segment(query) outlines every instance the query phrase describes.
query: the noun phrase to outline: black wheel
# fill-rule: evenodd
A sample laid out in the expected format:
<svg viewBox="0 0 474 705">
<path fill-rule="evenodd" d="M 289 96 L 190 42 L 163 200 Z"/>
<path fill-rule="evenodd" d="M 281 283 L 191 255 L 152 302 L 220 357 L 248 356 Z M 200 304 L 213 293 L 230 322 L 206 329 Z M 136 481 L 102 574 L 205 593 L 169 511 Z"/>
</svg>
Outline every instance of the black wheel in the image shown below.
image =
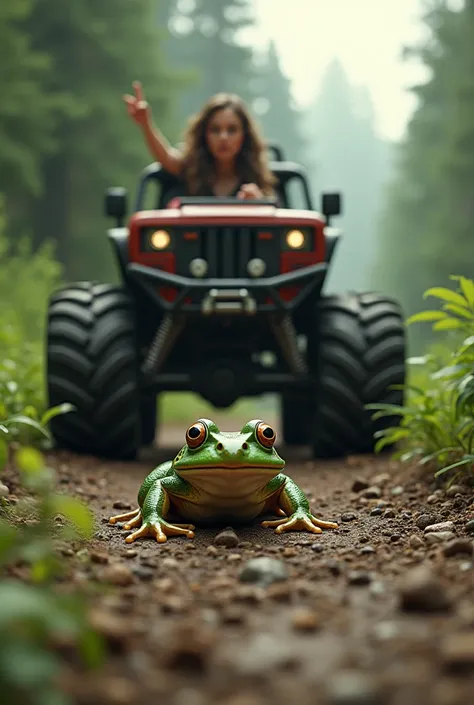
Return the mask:
<svg viewBox="0 0 474 705">
<path fill-rule="evenodd" d="M 156 435 L 158 417 L 157 408 L 157 397 L 155 393 L 150 395 L 145 395 L 142 399 L 140 408 L 141 420 L 141 439 L 144 446 L 150 445 L 154 442 Z"/>
<path fill-rule="evenodd" d="M 398 304 L 389 298 L 373 294 L 349 294 L 345 296 L 332 296 L 322 299 L 318 306 L 316 326 L 308 337 L 308 363 L 319 381 L 311 434 L 313 453 L 316 457 L 338 457 L 352 453 L 372 452 L 375 444 L 373 433 L 380 428 L 392 425 L 393 419 L 382 419 L 374 423 L 371 419 L 371 413 L 364 408 L 367 403 L 398 403 L 403 397 L 403 391 L 392 392 L 389 388 L 391 384 L 404 384 L 405 368 L 405 342 L 403 318 Z"/>
<path fill-rule="evenodd" d="M 307 416 L 302 411 L 304 404 L 296 399 L 286 397 L 282 395 L 280 403 L 281 413 L 281 421 L 284 443 L 289 446 L 294 445 L 304 445 L 308 443 L 308 430 L 306 426 Z"/>
<path fill-rule="evenodd" d="M 375 403 L 402 405 L 404 401 L 404 389 L 390 389 L 391 385 L 404 386 L 406 374 L 406 344 L 405 327 L 401 307 L 394 299 L 373 293 L 367 293 L 359 297 L 361 323 L 366 341 L 366 349 L 364 360 L 367 377 L 364 389 L 364 404 Z M 397 426 L 400 422 L 400 416 L 396 415 L 375 420 L 370 419 L 374 411 L 366 410 L 360 448 L 362 452 L 373 452 L 375 444 L 374 433 L 390 426 Z M 390 450 L 391 446 L 385 446 L 385 450 Z"/>
<path fill-rule="evenodd" d="M 80 283 L 71 285 L 55 293 L 50 299 L 47 330 L 47 387 L 50 407 L 69 401 L 78 410 L 54 418 L 51 423 L 52 434 L 58 446 L 77 452 L 112 458 L 133 459 L 141 446 L 140 429 L 141 421 L 138 373 L 139 364 L 135 333 L 135 321 L 131 300 L 122 288 L 108 284 Z"/>
</svg>

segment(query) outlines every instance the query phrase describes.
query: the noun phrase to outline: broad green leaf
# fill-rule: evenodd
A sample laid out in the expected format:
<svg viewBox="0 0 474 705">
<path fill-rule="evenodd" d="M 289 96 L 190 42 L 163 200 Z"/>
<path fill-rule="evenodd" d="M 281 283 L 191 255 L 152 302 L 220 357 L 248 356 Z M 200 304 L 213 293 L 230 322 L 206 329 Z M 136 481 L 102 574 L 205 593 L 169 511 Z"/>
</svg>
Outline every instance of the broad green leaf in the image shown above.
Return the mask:
<svg viewBox="0 0 474 705">
<path fill-rule="evenodd" d="M 85 504 L 73 498 L 66 495 L 55 494 L 52 498 L 52 508 L 55 513 L 62 514 L 73 523 L 75 524 L 79 531 L 87 537 L 92 535 L 94 528 L 94 516 Z"/>
<path fill-rule="evenodd" d="M 406 325 L 410 325 L 416 322 L 428 322 L 435 321 L 446 318 L 447 314 L 443 311 L 429 310 L 431 311 L 426 311 L 420 312 L 409 317 L 406 321 Z"/>
<path fill-rule="evenodd" d="M 444 305 L 444 309 L 459 316 L 470 320 L 474 322 L 474 315 L 472 311 L 462 306 L 455 304 L 448 303 Z"/>
<path fill-rule="evenodd" d="M 3 422 L 4 426 L 8 428 L 12 426 L 21 425 L 25 425 L 33 428 L 49 439 L 51 438 L 50 433 L 39 423 L 35 420 L 23 415 L 17 415 L 12 417 L 11 417 Z"/>
<path fill-rule="evenodd" d="M 3 650 L 2 655 L 2 671 L 8 674 L 9 680 L 13 682 L 17 688 L 20 686 L 24 689 L 34 689 L 50 683 L 53 677 L 59 675 L 59 670 L 60 662 L 56 655 L 38 647 L 33 643 L 26 641 L 28 640 L 11 640 L 7 649 Z"/>
<path fill-rule="evenodd" d="M 458 319 L 450 317 L 439 321 L 433 325 L 433 330 L 451 330 L 458 329 L 463 327 L 463 323 Z"/>
<path fill-rule="evenodd" d="M 472 464 L 474 460 L 474 455 L 469 455 L 457 462 L 442 468 L 435 473 L 435 478 L 457 467 L 466 466 L 464 465 Z"/>
<path fill-rule="evenodd" d="M 44 468 L 44 460 L 42 455 L 39 451 L 32 447 L 21 447 L 15 454 L 15 461 L 20 470 L 28 474 L 35 474 L 41 472 Z"/>
<path fill-rule="evenodd" d="M 433 287 L 424 292 L 423 297 L 425 299 L 431 296 L 438 298 L 444 301 L 452 303 L 457 304 L 464 307 L 466 304 L 466 299 L 460 294 L 449 289 L 442 287 Z"/>
<path fill-rule="evenodd" d="M 51 408 L 46 411 L 43 415 L 41 419 L 41 425 L 47 425 L 51 419 L 59 415 L 72 412 L 72 411 L 77 410 L 75 406 L 69 403 L 64 403 L 57 406 Z"/>
<path fill-rule="evenodd" d="M 450 278 L 459 281 L 460 287 L 463 294 L 470 306 L 474 308 L 474 281 L 463 276 L 452 275 Z"/>
</svg>

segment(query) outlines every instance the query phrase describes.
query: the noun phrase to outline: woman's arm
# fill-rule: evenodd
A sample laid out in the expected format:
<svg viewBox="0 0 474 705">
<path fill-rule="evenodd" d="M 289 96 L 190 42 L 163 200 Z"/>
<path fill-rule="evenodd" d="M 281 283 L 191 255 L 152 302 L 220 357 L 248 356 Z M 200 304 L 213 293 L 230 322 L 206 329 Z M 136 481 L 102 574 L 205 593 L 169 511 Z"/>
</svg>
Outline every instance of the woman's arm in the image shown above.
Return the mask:
<svg viewBox="0 0 474 705">
<path fill-rule="evenodd" d="M 158 128 L 153 125 L 150 108 L 144 97 L 141 83 L 137 81 L 132 84 L 135 92 L 135 96 L 125 95 L 124 100 L 126 104 L 129 115 L 142 129 L 147 145 L 151 153 L 167 172 L 178 175 L 181 167 L 181 153 L 176 149 L 172 147 Z"/>
</svg>

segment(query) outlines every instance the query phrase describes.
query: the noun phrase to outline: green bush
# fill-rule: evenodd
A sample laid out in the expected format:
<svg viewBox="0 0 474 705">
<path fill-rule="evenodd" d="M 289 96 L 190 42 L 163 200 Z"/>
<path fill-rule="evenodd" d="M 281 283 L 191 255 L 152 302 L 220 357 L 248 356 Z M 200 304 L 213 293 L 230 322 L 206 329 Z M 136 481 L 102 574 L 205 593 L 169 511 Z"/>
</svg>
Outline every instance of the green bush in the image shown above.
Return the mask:
<svg viewBox="0 0 474 705">
<path fill-rule="evenodd" d="M 52 246 L 48 244 L 33 253 L 29 238 L 23 237 L 13 243 L 6 238 L 1 195 L 0 193 L 0 300 L 2 304 L 0 312 L 0 419 L 21 413 L 37 418 L 45 409 L 44 371 L 43 364 L 44 356 L 43 352 L 47 305 L 50 293 L 59 286 L 61 279 L 61 265 L 54 259 Z"/>
<path fill-rule="evenodd" d="M 451 480 L 456 480 L 463 471 L 473 476 L 474 448 L 474 282 L 464 277 L 451 276 L 458 284 L 457 290 L 440 287 L 431 288 L 425 292 L 424 297 L 434 296 L 443 302 L 440 309 L 424 311 L 408 318 L 407 324 L 418 322 L 431 322 L 433 331 L 445 333 L 443 342 L 424 357 L 409 360 L 411 367 L 407 389 L 406 404 L 402 406 L 394 405 L 372 404 L 366 407 L 375 411 L 373 419 L 396 414 L 401 417 L 400 426 L 387 428 L 377 433 L 376 451 L 395 443 L 401 446 L 393 456 L 404 461 L 416 459 L 423 465 L 433 465 L 436 477 L 449 472 Z"/>
<path fill-rule="evenodd" d="M 71 700 L 58 690 L 57 681 L 63 665 L 60 649 L 63 644 L 74 647 L 86 665 L 93 667 L 100 665 L 103 659 L 103 643 L 89 626 L 85 617 L 85 603 L 81 596 L 74 594 L 58 594 L 54 589 L 54 581 L 63 572 L 63 565 L 55 549 L 55 538 L 89 538 L 94 528 L 94 519 L 88 508 L 77 500 L 55 491 L 55 480 L 53 471 L 45 466 L 44 459 L 38 448 L 20 445 L 16 439 L 21 435 L 19 427 L 24 426 L 48 437 L 47 423 L 56 413 L 67 413 L 71 407 L 64 405 L 56 409 L 50 409 L 40 422 L 24 417 L 15 417 L 0 421 L 0 474 L 10 458 L 19 472 L 22 487 L 27 496 L 16 504 L 2 497 L 0 507 L 0 649 L 0 688 L 2 705 L 8 705 L 19 702 L 31 705 L 70 705 Z M 23 581 L 11 577 L 14 566 L 21 566 L 28 573 Z M 58 515 L 66 520 L 66 525 L 56 522 Z M 24 515 L 26 506 L 28 521 Z"/>
<path fill-rule="evenodd" d="M 60 648 L 62 644 L 73 645 L 86 664 L 94 666 L 102 662 L 102 643 L 90 628 L 85 617 L 85 601 L 79 594 L 59 594 L 55 588 L 55 580 L 63 574 L 64 564 L 56 551 L 56 540 L 89 538 L 94 528 L 93 516 L 84 504 L 68 496 L 57 492 L 54 472 L 46 466 L 40 449 L 43 444 L 52 445 L 47 423 L 56 414 L 69 412 L 72 408 L 67 404 L 52 410 L 45 410 L 43 358 L 43 341 L 47 302 L 50 292 L 60 284 L 61 270 L 48 245 L 34 254 L 27 238 L 22 238 L 12 246 L 4 235 L 0 200 L 0 390 L 0 481 L 7 466 L 19 473 L 22 494 L 15 503 L 7 497 L 0 497 L 0 697 L 2 705 L 21 703 L 28 705 L 69 705 L 70 701 L 55 685 L 63 664 Z M 16 578 L 17 568 L 21 569 L 22 581 Z"/>
</svg>

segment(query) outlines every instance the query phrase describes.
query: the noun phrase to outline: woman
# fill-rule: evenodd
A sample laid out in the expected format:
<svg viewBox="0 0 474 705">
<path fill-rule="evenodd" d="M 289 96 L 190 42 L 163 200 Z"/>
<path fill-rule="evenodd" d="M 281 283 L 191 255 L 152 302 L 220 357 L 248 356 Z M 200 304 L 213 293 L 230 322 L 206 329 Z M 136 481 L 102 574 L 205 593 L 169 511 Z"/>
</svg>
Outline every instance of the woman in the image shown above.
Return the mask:
<svg viewBox="0 0 474 705">
<path fill-rule="evenodd" d="M 184 195 L 198 196 L 237 197 L 243 199 L 256 199 L 275 196 L 273 186 L 275 179 L 267 164 L 265 147 L 256 125 L 242 100 L 237 95 L 221 93 L 211 98 L 197 115 L 191 119 L 184 138 L 184 146 L 182 151 L 173 148 L 159 130 L 153 125 L 150 108 L 144 97 L 140 82 L 133 83 L 135 95 L 124 95 L 129 115 L 142 128 L 149 150 L 165 170 L 177 176 L 183 183 Z"/>
</svg>

